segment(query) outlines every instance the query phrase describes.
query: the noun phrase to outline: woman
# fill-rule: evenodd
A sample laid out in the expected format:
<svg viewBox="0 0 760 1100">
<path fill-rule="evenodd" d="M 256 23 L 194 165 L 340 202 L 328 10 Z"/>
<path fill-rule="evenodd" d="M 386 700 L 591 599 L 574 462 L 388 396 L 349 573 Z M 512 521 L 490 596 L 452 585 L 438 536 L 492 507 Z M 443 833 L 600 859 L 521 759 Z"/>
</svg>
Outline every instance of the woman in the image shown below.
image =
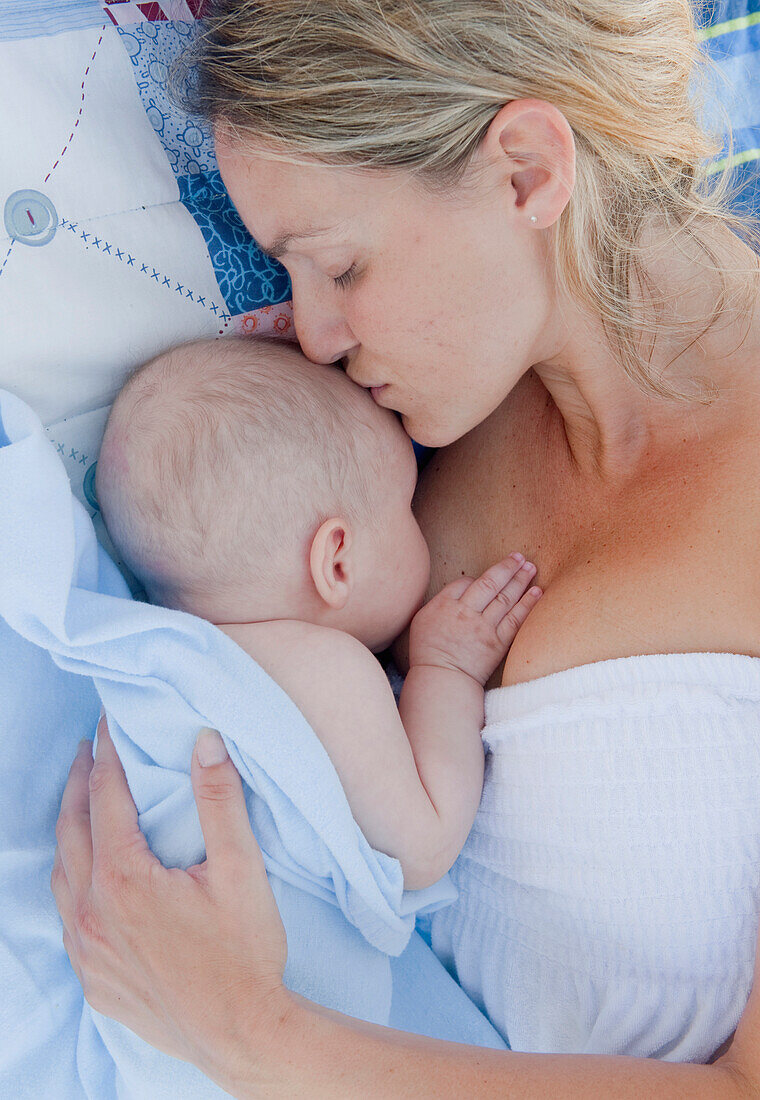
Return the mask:
<svg viewBox="0 0 760 1100">
<path fill-rule="evenodd" d="M 755 381 L 760 339 L 755 231 L 727 211 L 725 182 L 710 186 L 703 160 L 714 150 L 694 119 L 694 21 L 688 1 L 446 0 L 323 3 L 300 13 L 294 4 L 218 4 L 199 49 L 196 106 L 215 122 L 220 170 L 240 214 L 257 240 L 289 268 L 299 340 L 312 360 L 344 363 L 350 377 L 400 414 L 410 435 L 441 450 L 420 480 L 416 509 L 434 559 L 431 594 L 457 575 L 476 575 L 515 546 L 537 561 L 546 594 L 520 634 L 496 683 L 529 697 L 545 690 L 545 677 L 561 671 L 564 684 L 593 693 L 614 663 L 617 686 L 632 687 L 654 666 L 660 678 L 641 731 L 678 732 L 678 698 L 661 701 L 676 663 L 714 699 L 727 699 L 730 722 L 740 706 L 731 678 L 760 652 L 755 517 L 760 469 L 760 402 Z M 284 940 L 260 870 L 228 762 L 193 767 L 213 794 L 204 811 L 208 863 L 193 875 L 163 871 L 147 853 L 116 763 L 104 737 L 88 821 L 82 757 L 67 790 L 55 887 L 72 959 L 95 1006 L 124 1020 L 155 1044 L 194 1061 L 236 1095 L 383 1095 L 454 1087 L 534 1096 L 643 1095 L 735 1096 L 760 1083 L 751 1055 L 755 1010 L 751 1002 L 729 1056 L 708 1068 L 488 1055 L 367 1028 L 292 997 L 281 989 Z M 478 915 L 461 904 L 434 921 L 433 943 L 463 974 Z M 204 1013 L 198 1018 L 181 989 L 191 989 Z M 470 884 L 460 866 L 456 876 L 465 898 Z M 465 985 L 481 996 L 476 970 Z M 139 928 L 141 956 L 128 945 Z M 618 718 L 601 715 L 612 737 Z M 247 930 L 252 907 L 262 922 Z"/>
</svg>

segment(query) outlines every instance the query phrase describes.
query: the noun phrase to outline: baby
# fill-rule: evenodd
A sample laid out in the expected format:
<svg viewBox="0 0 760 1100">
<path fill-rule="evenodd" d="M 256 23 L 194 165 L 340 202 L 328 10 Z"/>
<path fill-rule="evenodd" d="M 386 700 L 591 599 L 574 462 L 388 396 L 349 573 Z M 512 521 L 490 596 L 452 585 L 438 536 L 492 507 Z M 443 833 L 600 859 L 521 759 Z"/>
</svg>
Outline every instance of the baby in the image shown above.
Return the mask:
<svg viewBox="0 0 760 1100">
<path fill-rule="evenodd" d="M 378 405 L 337 367 L 314 365 L 293 346 L 273 341 L 229 338 L 192 343 L 172 350 L 138 369 L 119 394 L 111 411 L 97 467 L 96 491 L 106 526 L 119 553 L 154 602 L 211 620 L 241 647 L 290 695 L 322 742 L 342 782 L 352 813 L 371 846 L 400 860 L 406 889 L 420 889 L 438 880 L 454 863 L 474 822 L 483 782 L 484 687 L 542 592 L 530 584 L 536 568 L 516 552 L 475 580 L 462 576 L 421 607 L 429 579 L 429 551 L 410 508 L 418 474 L 412 445 L 394 414 Z M 410 624 L 409 669 L 398 707 L 376 653 L 385 649 Z"/>
</svg>

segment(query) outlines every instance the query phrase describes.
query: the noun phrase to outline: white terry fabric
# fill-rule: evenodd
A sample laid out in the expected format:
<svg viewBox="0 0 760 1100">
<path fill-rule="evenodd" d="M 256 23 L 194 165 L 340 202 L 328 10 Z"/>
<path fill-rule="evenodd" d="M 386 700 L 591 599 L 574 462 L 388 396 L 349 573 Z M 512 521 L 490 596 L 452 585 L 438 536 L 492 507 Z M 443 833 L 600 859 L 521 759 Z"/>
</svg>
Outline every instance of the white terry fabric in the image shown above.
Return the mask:
<svg viewBox="0 0 760 1100">
<path fill-rule="evenodd" d="M 431 919 L 432 947 L 515 1050 L 620 1053 L 682 1061 L 705 1061 L 736 1025 L 750 989 L 756 938 L 760 876 L 760 659 L 739 654 L 695 653 L 630 657 L 587 665 L 486 693 L 486 778 L 481 806 L 470 836 L 452 873 L 460 899 Z"/>
</svg>

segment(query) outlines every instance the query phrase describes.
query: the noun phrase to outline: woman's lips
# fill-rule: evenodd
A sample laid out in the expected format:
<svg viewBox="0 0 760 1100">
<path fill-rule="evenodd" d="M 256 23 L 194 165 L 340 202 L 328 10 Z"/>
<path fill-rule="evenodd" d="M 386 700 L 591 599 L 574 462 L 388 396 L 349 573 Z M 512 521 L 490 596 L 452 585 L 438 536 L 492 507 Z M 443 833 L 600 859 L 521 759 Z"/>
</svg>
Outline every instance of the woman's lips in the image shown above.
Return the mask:
<svg viewBox="0 0 760 1100">
<path fill-rule="evenodd" d="M 378 397 L 383 391 L 388 388 L 386 383 L 381 385 L 369 387 L 370 392 L 373 399 L 379 404 Z"/>
</svg>

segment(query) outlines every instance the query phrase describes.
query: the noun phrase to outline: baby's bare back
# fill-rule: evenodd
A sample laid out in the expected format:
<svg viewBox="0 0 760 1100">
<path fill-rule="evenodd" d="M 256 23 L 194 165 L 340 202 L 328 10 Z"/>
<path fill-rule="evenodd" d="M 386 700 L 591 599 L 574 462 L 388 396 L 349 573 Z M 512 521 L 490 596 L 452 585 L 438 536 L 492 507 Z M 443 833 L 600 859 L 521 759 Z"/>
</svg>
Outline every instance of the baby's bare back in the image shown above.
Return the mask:
<svg viewBox="0 0 760 1100">
<path fill-rule="evenodd" d="M 277 620 L 258 623 L 229 625 L 220 627 L 260 665 L 294 702 L 321 741 L 336 770 L 354 817 L 372 847 L 401 861 L 406 888 L 420 888 L 434 882 L 448 869 L 429 871 L 428 851 L 437 851 L 440 820 L 421 781 L 417 763 L 387 678 L 377 658 L 357 639 L 342 631 L 296 620 Z M 482 774 L 473 798 L 476 809 L 480 794 Z M 463 836 L 450 862 L 464 841 Z"/>
</svg>

